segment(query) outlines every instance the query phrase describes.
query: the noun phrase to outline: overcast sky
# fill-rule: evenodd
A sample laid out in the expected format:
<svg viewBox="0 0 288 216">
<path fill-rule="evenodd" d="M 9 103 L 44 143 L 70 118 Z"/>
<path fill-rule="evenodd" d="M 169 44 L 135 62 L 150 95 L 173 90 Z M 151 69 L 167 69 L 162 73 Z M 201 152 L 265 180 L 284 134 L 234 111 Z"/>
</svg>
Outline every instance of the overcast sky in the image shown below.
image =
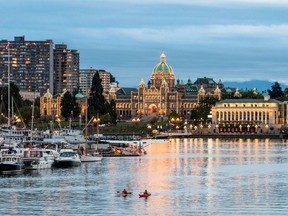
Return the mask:
<svg viewBox="0 0 288 216">
<path fill-rule="evenodd" d="M 1 3 L 0 22 L 0 39 L 14 40 L 14 36 L 25 36 L 25 40 L 41 40 L 52 39 L 54 43 L 66 43 L 69 48 L 78 50 L 80 54 L 80 68 L 89 68 L 104 69 L 112 73 L 123 87 L 136 87 L 140 82 L 142 77 L 147 84 L 153 68 L 160 60 L 161 51 L 164 50 L 167 58 L 167 63 L 173 67 L 176 78 L 186 82 L 189 77 L 193 82 L 198 77 L 211 77 L 215 80 L 229 81 L 262 80 L 277 81 L 288 84 L 288 0 L 11 0 Z"/>
</svg>

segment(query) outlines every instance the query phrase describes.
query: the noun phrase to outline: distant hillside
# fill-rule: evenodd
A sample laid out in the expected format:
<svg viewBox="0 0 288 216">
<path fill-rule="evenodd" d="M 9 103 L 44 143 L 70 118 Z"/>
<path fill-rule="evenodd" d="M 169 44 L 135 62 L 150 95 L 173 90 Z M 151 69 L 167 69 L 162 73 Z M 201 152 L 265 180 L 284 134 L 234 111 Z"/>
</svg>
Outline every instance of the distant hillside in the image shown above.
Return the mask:
<svg viewBox="0 0 288 216">
<path fill-rule="evenodd" d="M 273 82 L 261 80 L 250 80 L 252 81 L 238 82 L 223 82 L 225 87 L 234 87 L 240 89 L 246 90 L 244 89 L 252 89 L 256 88 L 258 92 L 260 92 L 264 91 L 268 89 L 271 89 L 271 86 L 275 83 Z M 283 84 L 280 83 L 283 90 L 288 87 L 287 85 Z"/>
</svg>

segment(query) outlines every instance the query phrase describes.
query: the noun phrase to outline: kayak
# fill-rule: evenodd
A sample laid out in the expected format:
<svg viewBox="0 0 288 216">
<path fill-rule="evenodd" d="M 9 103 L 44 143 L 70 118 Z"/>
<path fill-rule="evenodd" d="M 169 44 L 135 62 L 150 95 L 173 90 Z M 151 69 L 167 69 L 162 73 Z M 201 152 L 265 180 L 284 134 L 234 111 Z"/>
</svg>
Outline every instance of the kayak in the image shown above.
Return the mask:
<svg viewBox="0 0 288 216">
<path fill-rule="evenodd" d="M 130 194 L 132 194 L 132 192 L 122 193 L 124 192 L 117 191 L 117 193 L 116 194 L 120 196 L 125 197 Z"/>
<path fill-rule="evenodd" d="M 152 194 L 150 193 L 146 194 L 139 194 L 139 198 L 144 197 L 146 198 L 150 196 Z"/>
</svg>

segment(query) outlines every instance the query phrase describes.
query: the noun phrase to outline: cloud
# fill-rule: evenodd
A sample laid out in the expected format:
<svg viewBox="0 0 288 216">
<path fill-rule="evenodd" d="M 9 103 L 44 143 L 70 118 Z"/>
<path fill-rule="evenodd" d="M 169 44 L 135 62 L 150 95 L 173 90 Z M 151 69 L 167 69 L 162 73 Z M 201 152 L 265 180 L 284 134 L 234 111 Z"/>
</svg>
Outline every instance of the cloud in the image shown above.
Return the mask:
<svg viewBox="0 0 288 216">
<path fill-rule="evenodd" d="M 274 7 L 288 6 L 288 0 L 143 0 L 123 0 L 122 2 L 126 3 L 139 4 L 165 4 L 186 5 L 193 5 L 212 6 L 219 6 L 250 5 L 256 5 Z M 109 0 L 113 2 L 118 2 L 118 0 Z"/>
<path fill-rule="evenodd" d="M 161 28 L 77 28 L 76 30 L 77 34 L 84 35 L 91 37 L 102 38 L 113 37 L 121 37 L 138 41 L 161 42 L 177 42 L 186 43 L 194 39 L 205 40 L 212 38 L 242 37 L 253 38 L 259 38 L 257 37 L 265 38 L 269 37 L 276 38 L 284 38 L 288 37 L 288 25 L 203 25 L 199 26 L 168 26 Z"/>
</svg>

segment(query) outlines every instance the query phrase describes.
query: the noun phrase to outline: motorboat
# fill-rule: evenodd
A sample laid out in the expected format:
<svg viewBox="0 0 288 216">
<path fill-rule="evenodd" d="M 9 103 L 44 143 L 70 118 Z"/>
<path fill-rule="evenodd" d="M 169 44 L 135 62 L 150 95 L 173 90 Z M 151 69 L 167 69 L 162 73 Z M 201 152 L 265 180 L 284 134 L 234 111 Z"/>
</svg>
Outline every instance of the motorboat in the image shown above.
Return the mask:
<svg viewBox="0 0 288 216">
<path fill-rule="evenodd" d="M 25 165 L 25 169 L 30 170 L 50 169 L 54 164 L 55 163 L 55 159 L 59 156 L 59 153 L 56 151 L 52 149 L 40 149 L 34 148 L 32 149 L 28 148 L 23 150 L 23 162 Z"/>
<path fill-rule="evenodd" d="M 71 167 L 80 166 L 81 164 L 81 162 L 79 154 L 71 149 L 61 149 L 59 155 L 55 160 L 55 167 L 63 167 L 61 168 Z"/>
<path fill-rule="evenodd" d="M 25 167 L 20 154 L 19 154 L 14 150 L 10 149 L 6 151 L 1 151 L 0 158 L 0 174 L 5 175 L 11 175 L 20 174 L 24 172 L 25 171 Z"/>
</svg>

